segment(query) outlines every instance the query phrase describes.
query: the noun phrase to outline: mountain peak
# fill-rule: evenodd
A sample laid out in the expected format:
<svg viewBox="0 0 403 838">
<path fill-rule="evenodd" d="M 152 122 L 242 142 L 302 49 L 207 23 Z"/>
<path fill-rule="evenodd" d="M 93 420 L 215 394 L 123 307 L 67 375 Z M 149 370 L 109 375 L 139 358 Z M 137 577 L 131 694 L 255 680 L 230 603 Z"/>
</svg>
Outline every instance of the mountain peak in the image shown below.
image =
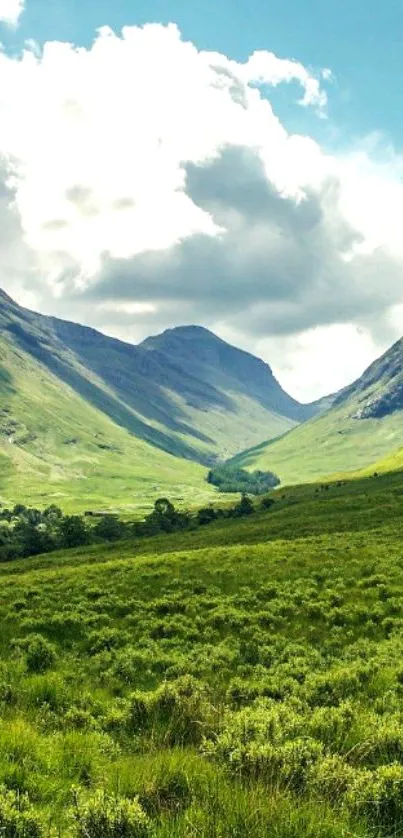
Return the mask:
<svg viewBox="0 0 403 838">
<path fill-rule="evenodd" d="M 195 378 L 206 381 L 212 386 L 228 393 L 251 396 L 264 407 L 293 421 L 302 421 L 316 411 L 309 406 L 301 405 L 286 393 L 274 376 L 269 365 L 261 359 L 244 350 L 231 345 L 203 326 L 189 325 L 168 329 L 160 334 L 146 339 L 139 347 L 168 358 L 179 367 L 186 369 Z"/>
<path fill-rule="evenodd" d="M 168 328 L 156 335 L 153 335 L 147 338 L 142 342 L 141 346 L 148 348 L 149 345 L 164 341 L 165 342 L 171 338 L 187 341 L 192 340 L 209 340 L 215 342 L 223 342 L 215 333 L 203 326 L 195 324 L 190 324 L 188 325 L 182 325 Z"/>
</svg>

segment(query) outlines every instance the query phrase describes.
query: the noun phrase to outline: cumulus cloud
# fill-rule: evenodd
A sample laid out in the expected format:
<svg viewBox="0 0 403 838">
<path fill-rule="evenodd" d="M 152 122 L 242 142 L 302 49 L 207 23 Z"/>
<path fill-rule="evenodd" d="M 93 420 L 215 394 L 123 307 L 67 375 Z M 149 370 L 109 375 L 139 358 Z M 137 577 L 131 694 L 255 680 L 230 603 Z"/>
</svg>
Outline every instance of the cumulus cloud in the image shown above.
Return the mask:
<svg viewBox="0 0 403 838">
<path fill-rule="evenodd" d="M 0 0 L 0 23 L 4 23 L 11 26 L 16 26 L 24 9 L 24 0 Z"/>
<path fill-rule="evenodd" d="M 348 353 L 354 350 L 356 359 L 372 355 L 395 334 L 403 303 L 403 247 L 400 225 L 403 209 L 402 161 L 389 149 L 380 162 L 375 139 L 338 156 L 326 152 L 312 137 L 287 133 L 270 104 L 270 89 L 282 83 L 297 82 L 302 92 L 296 103 L 324 117 L 328 98 L 324 86 L 332 76 L 327 69 L 313 73 L 296 61 L 259 50 L 242 64 L 215 52 L 201 51 L 182 39 L 176 26 L 125 27 L 120 36 L 103 27 L 89 50 L 58 42 L 25 50 L 19 59 L 0 54 L 0 151 L 5 167 L 4 187 L 8 197 L 0 205 L 0 219 L 13 226 L 15 243 L 3 271 L 5 289 L 23 299 L 27 290 L 40 308 L 87 322 L 130 340 L 169 325 L 199 321 L 253 350 L 259 349 L 300 395 L 313 396 L 344 382 L 336 372 L 321 377 L 317 364 L 310 376 L 306 361 L 316 352 L 332 358 L 339 341 L 345 354 L 342 377 L 348 380 Z"/>
</svg>

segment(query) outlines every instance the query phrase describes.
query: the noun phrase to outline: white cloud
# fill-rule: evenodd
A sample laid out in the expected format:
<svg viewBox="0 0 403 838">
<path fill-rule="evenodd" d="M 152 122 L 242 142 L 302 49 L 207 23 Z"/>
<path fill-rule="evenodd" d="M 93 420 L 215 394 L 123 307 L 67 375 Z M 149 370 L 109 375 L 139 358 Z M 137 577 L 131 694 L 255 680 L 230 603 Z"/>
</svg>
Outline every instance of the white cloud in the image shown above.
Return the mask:
<svg viewBox="0 0 403 838">
<path fill-rule="evenodd" d="M 183 41 L 175 26 L 126 27 L 120 36 L 103 27 L 89 50 L 58 42 L 47 43 L 42 51 L 32 44 L 19 59 L 0 53 L 0 156 L 7 170 L 8 209 L 0 202 L 1 218 L 13 218 L 13 236 L 4 241 L 0 258 L 6 290 L 21 295 L 24 282 L 40 307 L 96 324 L 107 323 L 108 331 L 135 337 L 134 333 L 177 322 L 202 322 L 236 334 L 241 342 L 261 349 L 301 394 L 317 395 L 329 387 L 325 368 L 314 358 L 342 338 L 347 360 L 340 364 L 340 385 L 356 373 L 347 362 L 348 346 L 360 365 L 380 345 L 375 333 L 383 322 L 383 340 L 394 328 L 389 310 L 402 304 L 403 241 L 400 229 L 403 208 L 402 161 L 388 149 L 380 160 L 379 138 L 341 155 L 327 154 L 312 137 L 289 134 L 270 106 L 270 87 L 296 81 L 303 91 L 298 103 L 324 115 L 328 98 L 322 85 L 333 78 L 327 69 L 312 73 L 297 62 L 259 50 L 243 64 Z"/>
<path fill-rule="evenodd" d="M 257 350 L 264 355 L 271 358 L 273 369 L 281 378 L 284 387 L 303 402 L 313 400 L 320 395 L 324 395 L 324 382 L 326 382 L 328 394 L 336 392 L 349 382 L 359 377 L 374 358 L 385 347 L 380 347 L 374 340 L 369 330 L 350 323 L 344 323 L 321 327 L 316 327 L 303 332 L 297 336 L 264 340 L 258 343 Z M 309 370 L 309 380 L 304 379 L 302 370 Z"/>
<path fill-rule="evenodd" d="M 201 211 L 184 193 L 184 161 L 201 163 L 216 155 L 224 144 L 236 142 L 252 147 L 266 132 L 272 143 L 286 136 L 268 104 L 247 82 L 261 80 L 276 85 L 282 80 L 298 79 L 303 87 L 305 104 L 322 105 L 324 100 L 318 84 L 298 63 L 279 59 L 268 53 L 257 53 L 243 66 L 216 54 L 200 53 L 192 44 L 182 42 L 176 26 L 149 25 L 143 29 L 132 27 L 124 29 L 121 39 L 103 27 L 90 51 L 59 43 L 48 43 L 39 57 L 27 50 L 20 61 L 0 55 L 0 117 L 5 128 L 0 139 L 0 149 L 14 159 L 16 198 L 28 242 L 44 255 L 65 252 L 80 264 L 82 276 L 96 273 L 102 251 L 124 258 L 152 247 L 161 249 L 195 232 L 213 234 L 218 230 L 207 213 Z M 234 101 L 236 86 L 242 92 L 244 107 Z"/>
<path fill-rule="evenodd" d="M 18 24 L 21 15 L 24 10 L 24 0 L 0 0 L 0 22 L 6 23 L 7 25 L 14 26 Z"/>
</svg>

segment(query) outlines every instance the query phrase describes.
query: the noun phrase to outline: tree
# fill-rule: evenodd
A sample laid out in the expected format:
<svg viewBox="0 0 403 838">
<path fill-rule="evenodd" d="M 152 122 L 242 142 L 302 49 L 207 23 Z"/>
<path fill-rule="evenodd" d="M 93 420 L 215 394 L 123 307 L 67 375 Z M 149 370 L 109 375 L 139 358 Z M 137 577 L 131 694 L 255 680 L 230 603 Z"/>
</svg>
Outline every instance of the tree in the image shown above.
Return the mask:
<svg viewBox="0 0 403 838">
<path fill-rule="evenodd" d="M 96 536 L 109 541 L 117 540 L 123 536 L 124 530 L 124 525 L 114 514 L 107 514 L 98 521 L 93 531 Z"/>
<path fill-rule="evenodd" d="M 167 517 L 172 517 L 173 513 L 175 513 L 175 509 L 172 503 L 166 498 L 160 498 L 155 501 L 154 506 L 154 511 L 156 515 Z"/>
<path fill-rule="evenodd" d="M 55 504 L 51 504 L 44 510 L 43 514 L 43 518 L 47 520 L 56 521 L 60 520 L 63 516 L 62 510 Z"/>
<path fill-rule="evenodd" d="M 254 512 L 254 508 L 253 504 L 250 499 L 246 494 L 242 494 L 241 501 L 237 505 L 234 510 L 235 516 L 240 517 L 248 515 Z"/>
<path fill-rule="evenodd" d="M 27 507 L 22 504 L 16 504 L 13 509 L 12 513 L 14 517 L 18 517 L 25 513 L 27 509 Z"/>
<path fill-rule="evenodd" d="M 215 509 L 211 506 L 205 507 L 198 510 L 197 515 L 197 521 L 199 525 L 204 525 L 209 524 L 217 518 L 217 513 Z"/>
<path fill-rule="evenodd" d="M 275 502 L 273 498 L 269 497 L 266 497 L 262 499 L 261 503 L 261 507 L 266 510 L 271 508 L 273 506 Z"/>
<path fill-rule="evenodd" d="M 172 532 L 178 529 L 183 529 L 188 527 L 190 522 L 190 518 L 188 514 L 177 511 L 172 503 L 166 498 L 160 498 L 155 501 L 153 512 L 146 517 L 141 529 L 144 534 L 152 534 L 160 532 Z"/>
<path fill-rule="evenodd" d="M 16 525 L 13 532 L 15 542 L 18 547 L 18 551 L 20 555 L 25 556 L 38 555 L 47 552 L 56 546 L 46 528 L 42 528 L 31 521 L 22 519 Z"/>
<path fill-rule="evenodd" d="M 65 548 L 76 547 L 86 544 L 88 540 L 88 532 L 82 518 L 78 516 L 66 516 L 59 521 L 58 530 L 60 542 L 60 546 Z"/>
</svg>

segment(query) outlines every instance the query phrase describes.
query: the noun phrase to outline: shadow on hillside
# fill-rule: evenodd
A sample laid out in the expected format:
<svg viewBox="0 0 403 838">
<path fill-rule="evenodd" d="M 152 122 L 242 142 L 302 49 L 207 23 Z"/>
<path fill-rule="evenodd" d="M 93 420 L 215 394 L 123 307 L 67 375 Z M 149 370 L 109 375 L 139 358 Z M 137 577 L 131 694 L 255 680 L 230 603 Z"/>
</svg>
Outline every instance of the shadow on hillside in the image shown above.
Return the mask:
<svg viewBox="0 0 403 838">
<path fill-rule="evenodd" d="M 24 329 L 19 324 L 14 322 L 8 325 L 8 330 L 18 342 L 19 346 L 43 364 L 55 375 L 93 406 L 104 413 L 117 424 L 125 428 L 133 435 L 167 452 L 188 459 L 195 460 L 208 465 L 208 459 L 185 443 L 163 432 L 148 425 L 133 414 L 130 409 L 118 401 L 112 394 L 110 395 L 97 385 L 86 378 L 66 360 L 55 354 L 55 348 L 48 349 L 36 336 Z M 198 435 L 206 442 L 212 442 L 208 438 Z M 193 430 L 193 436 L 197 435 Z"/>
<path fill-rule="evenodd" d="M 15 394 L 16 390 L 12 382 L 13 380 L 11 375 L 7 369 L 0 364 L 0 397 L 10 396 Z M 4 405 L 0 404 L 0 408 Z"/>
<path fill-rule="evenodd" d="M 167 394 L 168 390 L 178 395 L 190 406 L 200 410 L 219 408 L 234 412 L 236 407 L 231 399 L 206 381 L 201 381 L 186 369 L 186 363 L 180 366 L 170 359 L 164 353 L 146 351 L 140 347 L 124 343 L 115 338 L 107 337 L 94 330 L 52 318 L 51 322 L 56 338 L 60 340 L 63 346 L 71 349 L 84 366 L 94 372 L 108 384 L 124 402 L 146 418 L 158 421 L 177 432 L 187 434 L 208 443 L 213 442 L 181 419 L 188 419 L 182 408 Z"/>
</svg>

